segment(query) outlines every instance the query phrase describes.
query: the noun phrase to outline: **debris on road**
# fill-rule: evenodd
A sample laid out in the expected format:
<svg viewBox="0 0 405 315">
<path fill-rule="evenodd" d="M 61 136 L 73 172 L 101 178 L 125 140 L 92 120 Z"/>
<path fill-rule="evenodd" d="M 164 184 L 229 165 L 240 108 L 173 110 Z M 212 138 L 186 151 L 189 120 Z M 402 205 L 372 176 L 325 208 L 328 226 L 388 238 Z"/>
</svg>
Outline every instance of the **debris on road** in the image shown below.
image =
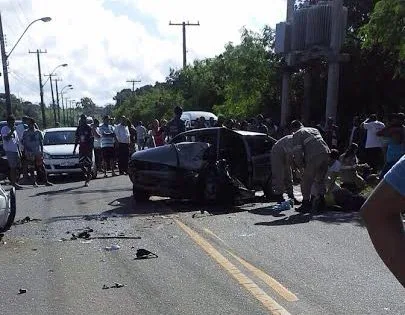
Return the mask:
<svg viewBox="0 0 405 315">
<path fill-rule="evenodd" d="M 142 249 L 138 249 L 136 254 L 136 258 L 134 258 L 135 260 L 142 259 L 158 258 L 158 255 L 149 251 L 145 249 L 141 248 Z"/>
<path fill-rule="evenodd" d="M 39 219 L 33 219 L 28 216 L 23 219 L 19 220 L 18 220 L 13 223 L 13 225 L 20 225 L 30 222 L 39 222 L 43 220 Z"/>
<path fill-rule="evenodd" d="M 125 286 L 124 284 L 118 283 L 113 284 L 115 285 L 109 286 L 108 286 L 104 284 L 102 288 L 104 290 L 112 288 L 121 288 Z"/>
<path fill-rule="evenodd" d="M 25 289 L 20 288 L 19 291 L 18 295 L 19 294 L 23 294 L 27 293 L 27 290 Z"/>
<path fill-rule="evenodd" d="M 107 251 L 111 251 L 118 250 L 120 249 L 120 246 L 116 244 L 113 244 L 113 245 L 105 247 L 106 252 Z"/>
<path fill-rule="evenodd" d="M 90 239 L 91 235 L 89 234 L 95 231 L 94 230 L 88 227 L 78 233 L 77 235 L 73 233 L 72 234 L 71 240 L 75 240 L 79 238 L 80 239 L 86 239 L 86 240 Z"/>
</svg>

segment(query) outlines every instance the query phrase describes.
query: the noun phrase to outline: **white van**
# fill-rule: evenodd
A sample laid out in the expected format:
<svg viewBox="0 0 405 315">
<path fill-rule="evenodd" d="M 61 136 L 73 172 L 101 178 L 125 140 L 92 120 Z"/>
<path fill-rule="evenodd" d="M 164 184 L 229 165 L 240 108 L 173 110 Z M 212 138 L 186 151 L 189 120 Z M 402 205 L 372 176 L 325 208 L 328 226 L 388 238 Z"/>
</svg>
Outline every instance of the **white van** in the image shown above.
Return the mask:
<svg viewBox="0 0 405 315">
<path fill-rule="evenodd" d="M 216 123 L 218 119 L 216 115 L 210 112 L 200 111 L 186 111 L 182 114 L 181 118 L 185 123 L 186 127 L 186 131 L 194 128 L 196 124 L 197 119 L 201 118 L 199 117 L 204 117 L 207 122 L 208 122 L 212 117 Z"/>
</svg>

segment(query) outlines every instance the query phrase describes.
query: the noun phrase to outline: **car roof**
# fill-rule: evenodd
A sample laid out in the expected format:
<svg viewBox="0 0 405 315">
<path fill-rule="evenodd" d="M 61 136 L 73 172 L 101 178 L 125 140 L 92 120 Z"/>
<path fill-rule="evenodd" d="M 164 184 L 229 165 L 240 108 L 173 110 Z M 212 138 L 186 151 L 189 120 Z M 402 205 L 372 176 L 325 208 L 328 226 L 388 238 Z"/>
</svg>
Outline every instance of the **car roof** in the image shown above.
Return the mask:
<svg viewBox="0 0 405 315">
<path fill-rule="evenodd" d="M 266 136 L 266 134 L 262 133 L 246 131 L 236 130 L 231 129 L 224 127 L 209 127 L 211 128 L 207 128 L 195 129 L 191 130 L 181 133 L 181 135 L 184 135 L 196 133 L 203 133 L 211 131 L 225 130 L 227 131 L 236 133 L 242 136 Z"/>
<path fill-rule="evenodd" d="M 196 119 L 201 117 L 208 118 L 208 119 L 212 117 L 213 118 L 216 120 L 217 118 L 218 117 L 214 114 L 210 112 L 202 111 L 184 111 L 182 115 L 182 117 L 187 116 L 189 116 L 186 118 L 190 118 L 192 120 L 196 120 Z"/>
<path fill-rule="evenodd" d="M 43 131 L 46 132 L 50 132 L 67 131 L 76 131 L 77 128 L 75 127 L 59 127 L 57 128 L 50 128 Z"/>
</svg>

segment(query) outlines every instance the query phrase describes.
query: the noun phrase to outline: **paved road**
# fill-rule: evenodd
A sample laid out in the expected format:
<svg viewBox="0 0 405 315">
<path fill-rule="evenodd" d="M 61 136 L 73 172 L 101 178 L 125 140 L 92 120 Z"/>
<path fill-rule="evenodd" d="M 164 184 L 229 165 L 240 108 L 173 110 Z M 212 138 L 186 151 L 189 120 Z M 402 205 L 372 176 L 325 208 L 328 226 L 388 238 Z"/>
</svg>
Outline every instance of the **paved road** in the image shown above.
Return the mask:
<svg viewBox="0 0 405 315">
<path fill-rule="evenodd" d="M 204 208 L 185 202 L 156 198 L 147 203 L 137 204 L 132 200 L 129 179 L 122 177 L 95 180 L 86 189 L 81 181 L 61 182 L 52 188 L 26 189 L 18 193 L 18 220 L 27 216 L 40 220 L 14 226 L 0 242 L 0 314 L 257 314 L 405 314 L 405 296 L 403 290 L 376 255 L 358 216 L 349 214 L 331 214 L 314 217 L 296 215 L 292 210 L 279 214 L 272 212 L 269 204 L 259 203 L 247 205 L 240 209 Z M 140 260 L 134 259 L 138 248 L 144 248 L 157 254 L 158 258 Z M 86 229 L 92 229 L 89 240 L 79 239 L 71 240 L 72 233 L 76 235 Z M 124 284 L 121 288 L 102 289 L 104 285 L 110 287 L 116 283 Z M 121 248 L 110 252 L 104 248 L 118 244 Z M 18 294 L 20 288 L 26 289 L 28 293 Z"/>
</svg>

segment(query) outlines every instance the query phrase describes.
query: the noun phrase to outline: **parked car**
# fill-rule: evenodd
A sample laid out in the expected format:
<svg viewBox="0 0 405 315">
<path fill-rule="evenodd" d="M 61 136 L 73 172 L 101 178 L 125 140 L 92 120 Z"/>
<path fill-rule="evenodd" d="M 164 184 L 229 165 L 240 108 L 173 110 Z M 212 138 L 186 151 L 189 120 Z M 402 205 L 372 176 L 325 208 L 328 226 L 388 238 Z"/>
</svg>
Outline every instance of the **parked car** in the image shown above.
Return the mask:
<svg viewBox="0 0 405 315">
<path fill-rule="evenodd" d="M 133 186 L 133 192 L 136 199 L 144 200 L 153 195 L 187 199 L 213 199 L 221 197 L 219 184 L 222 180 L 224 184 L 238 187 L 238 193 L 244 196 L 248 196 L 247 191 L 264 190 L 266 194 L 270 193 L 271 185 L 271 160 L 270 155 L 271 149 L 276 140 L 264 134 L 244 131 L 236 131 L 225 128 L 206 128 L 187 131 L 173 138 L 170 144 L 160 147 L 137 152 L 132 155 L 129 167 L 129 173 Z"/>
<path fill-rule="evenodd" d="M 197 119 L 204 117 L 207 123 L 209 122 L 212 117 L 215 122 L 217 122 L 218 118 L 216 115 L 210 112 L 200 111 L 184 111 L 181 117 L 181 121 L 182 120 L 185 122 L 186 130 L 194 129 L 196 125 Z"/>
<path fill-rule="evenodd" d="M 74 147 L 76 127 L 62 127 L 60 128 L 51 128 L 44 131 L 44 163 L 47 174 L 64 174 L 81 173 L 82 171 L 79 164 L 78 148 L 75 155 L 73 152 Z M 94 154 L 93 155 L 93 177 L 97 176 Z"/>
<path fill-rule="evenodd" d="M 11 227 L 14 222 L 15 217 L 16 213 L 16 195 L 14 187 L 7 191 L 0 185 L 0 233 L 4 233 Z"/>
</svg>

